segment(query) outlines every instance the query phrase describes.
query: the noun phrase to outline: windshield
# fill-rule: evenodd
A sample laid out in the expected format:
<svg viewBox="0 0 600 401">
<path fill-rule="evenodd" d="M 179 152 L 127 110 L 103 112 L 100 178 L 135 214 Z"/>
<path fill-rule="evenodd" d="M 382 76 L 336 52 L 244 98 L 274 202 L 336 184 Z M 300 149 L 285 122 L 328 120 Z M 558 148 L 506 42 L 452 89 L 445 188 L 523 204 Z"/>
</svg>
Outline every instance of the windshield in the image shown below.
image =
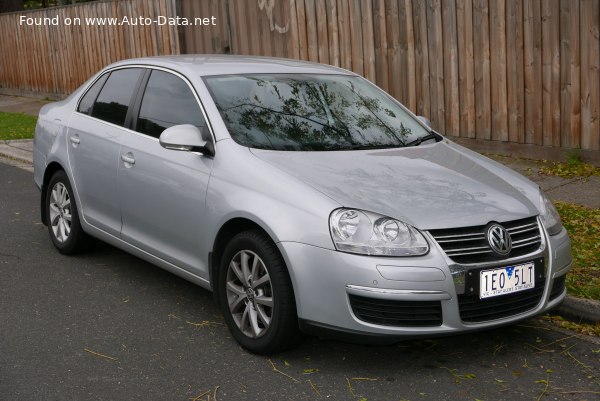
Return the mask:
<svg viewBox="0 0 600 401">
<path fill-rule="evenodd" d="M 233 139 L 240 144 L 253 148 L 276 150 L 311 151 L 344 150 L 401 147 L 429 134 L 427 130 L 387 94 L 364 79 L 356 76 L 337 75 L 273 74 L 218 76 L 205 78 L 206 83 Z"/>
</svg>

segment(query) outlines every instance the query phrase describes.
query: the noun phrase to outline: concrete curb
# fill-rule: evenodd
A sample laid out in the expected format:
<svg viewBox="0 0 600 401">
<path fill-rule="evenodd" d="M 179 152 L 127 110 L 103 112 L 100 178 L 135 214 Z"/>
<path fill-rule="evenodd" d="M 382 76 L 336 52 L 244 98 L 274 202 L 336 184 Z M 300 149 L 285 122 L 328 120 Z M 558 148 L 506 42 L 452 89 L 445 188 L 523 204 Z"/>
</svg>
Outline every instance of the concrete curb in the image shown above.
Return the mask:
<svg viewBox="0 0 600 401">
<path fill-rule="evenodd" d="M 22 140 L 6 140 L 0 141 L 0 156 L 1 156 L 20 163 L 31 166 L 32 164 L 32 152 L 33 140 L 29 139 L 24 139 Z"/>
<path fill-rule="evenodd" d="M 585 299 L 567 295 L 564 301 L 555 311 L 562 316 L 571 320 L 588 322 L 592 323 L 596 323 L 600 322 L 600 301 Z"/>
</svg>

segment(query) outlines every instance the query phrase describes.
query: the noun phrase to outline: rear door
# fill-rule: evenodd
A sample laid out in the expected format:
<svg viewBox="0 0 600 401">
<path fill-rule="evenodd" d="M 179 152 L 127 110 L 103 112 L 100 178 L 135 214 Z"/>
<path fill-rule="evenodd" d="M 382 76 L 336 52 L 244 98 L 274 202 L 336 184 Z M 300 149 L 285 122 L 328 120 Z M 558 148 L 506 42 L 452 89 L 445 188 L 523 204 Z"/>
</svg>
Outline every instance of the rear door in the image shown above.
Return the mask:
<svg viewBox="0 0 600 401">
<path fill-rule="evenodd" d="M 136 111 L 137 115 L 132 122 L 137 133 L 130 132 L 124 137 L 119 168 L 119 188 L 122 222 L 122 239 L 158 257 L 203 277 L 207 277 L 206 251 L 201 249 L 205 233 L 205 201 L 208 182 L 213 163 L 213 158 L 196 153 L 168 150 L 160 146 L 158 138 L 165 129 L 173 125 L 191 124 L 203 129 L 207 124 L 201 107 L 191 86 L 183 76 L 164 70 L 151 71 L 144 90 L 137 102 Z"/>
<path fill-rule="evenodd" d="M 71 118 L 68 136 L 68 151 L 69 161 L 82 213 L 87 222 L 117 237 L 121 229 L 121 221 L 119 204 L 117 174 L 119 163 L 120 149 L 126 129 L 125 128 L 130 106 L 144 70 L 139 68 L 124 68 L 107 72 L 95 82 L 81 99 L 77 110 Z"/>
</svg>

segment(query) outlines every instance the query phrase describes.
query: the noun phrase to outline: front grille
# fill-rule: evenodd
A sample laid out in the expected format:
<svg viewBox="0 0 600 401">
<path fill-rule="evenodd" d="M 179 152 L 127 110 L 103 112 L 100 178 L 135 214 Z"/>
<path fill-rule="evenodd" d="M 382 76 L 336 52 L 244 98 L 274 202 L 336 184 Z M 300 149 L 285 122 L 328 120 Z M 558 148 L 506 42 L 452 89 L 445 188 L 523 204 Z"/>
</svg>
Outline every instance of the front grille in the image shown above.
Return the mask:
<svg viewBox="0 0 600 401">
<path fill-rule="evenodd" d="M 440 326 L 442 323 L 442 310 L 440 301 L 406 301 L 384 300 L 353 295 L 349 295 L 350 304 L 354 314 L 359 319 L 369 323 L 387 326 L 408 327 L 425 327 Z"/>
<path fill-rule="evenodd" d="M 429 232 L 449 257 L 454 261 L 458 263 L 465 264 L 486 262 L 521 256 L 538 250 L 541 244 L 541 235 L 536 217 L 529 218 L 500 223 L 510 234 L 512 245 L 512 249 L 510 254 L 503 256 L 497 255 L 490 247 L 486 237 L 486 225 L 451 229 L 431 230 Z"/>
<path fill-rule="evenodd" d="M 534 260 L 535 265 L 536 279 L 534 288 L 510 294 L 481 299 L 479 298 L 480 288 L 480 272 L 489 268 L 475 270 L 471 270 L 469 275 L 466 278 L 467 294 L 458 295 L 459 311 L 462 321 L 472 323 L 495 320 L 520 314 L 534 309 L 540 302 L 544 292 L 545 284 L 544 262 L 542 258 Z"/>
<path fill-rule="evenodd" d="M 565 288 L 565 281 L 566 275 L 561 276 L 555 279 L 554 280 L 550 295 L 550 300 L 552 300 L 560 296 L 563 292 Z"/>
</svg>

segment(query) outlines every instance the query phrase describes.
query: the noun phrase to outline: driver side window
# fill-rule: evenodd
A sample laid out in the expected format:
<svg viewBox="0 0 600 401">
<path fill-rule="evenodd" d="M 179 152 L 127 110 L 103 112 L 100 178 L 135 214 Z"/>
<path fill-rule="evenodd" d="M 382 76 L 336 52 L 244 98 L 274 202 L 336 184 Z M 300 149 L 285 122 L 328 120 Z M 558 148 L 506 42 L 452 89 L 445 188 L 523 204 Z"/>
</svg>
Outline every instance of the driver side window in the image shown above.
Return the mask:
<svg viewBox="0 0 600 401">
<path fill-rule="evenodd" d="M 179 77 L 173 74 L 159 70 L 153 70 L 147 83 L 141 104 L 136 126 L 136 131 L 157 138 L 165 129 L 175 125 L 184 124 L 191 124 L 199 128 L 205 126 L 206 122 L 196 99 L 187 83 Z"/>
</svg>

